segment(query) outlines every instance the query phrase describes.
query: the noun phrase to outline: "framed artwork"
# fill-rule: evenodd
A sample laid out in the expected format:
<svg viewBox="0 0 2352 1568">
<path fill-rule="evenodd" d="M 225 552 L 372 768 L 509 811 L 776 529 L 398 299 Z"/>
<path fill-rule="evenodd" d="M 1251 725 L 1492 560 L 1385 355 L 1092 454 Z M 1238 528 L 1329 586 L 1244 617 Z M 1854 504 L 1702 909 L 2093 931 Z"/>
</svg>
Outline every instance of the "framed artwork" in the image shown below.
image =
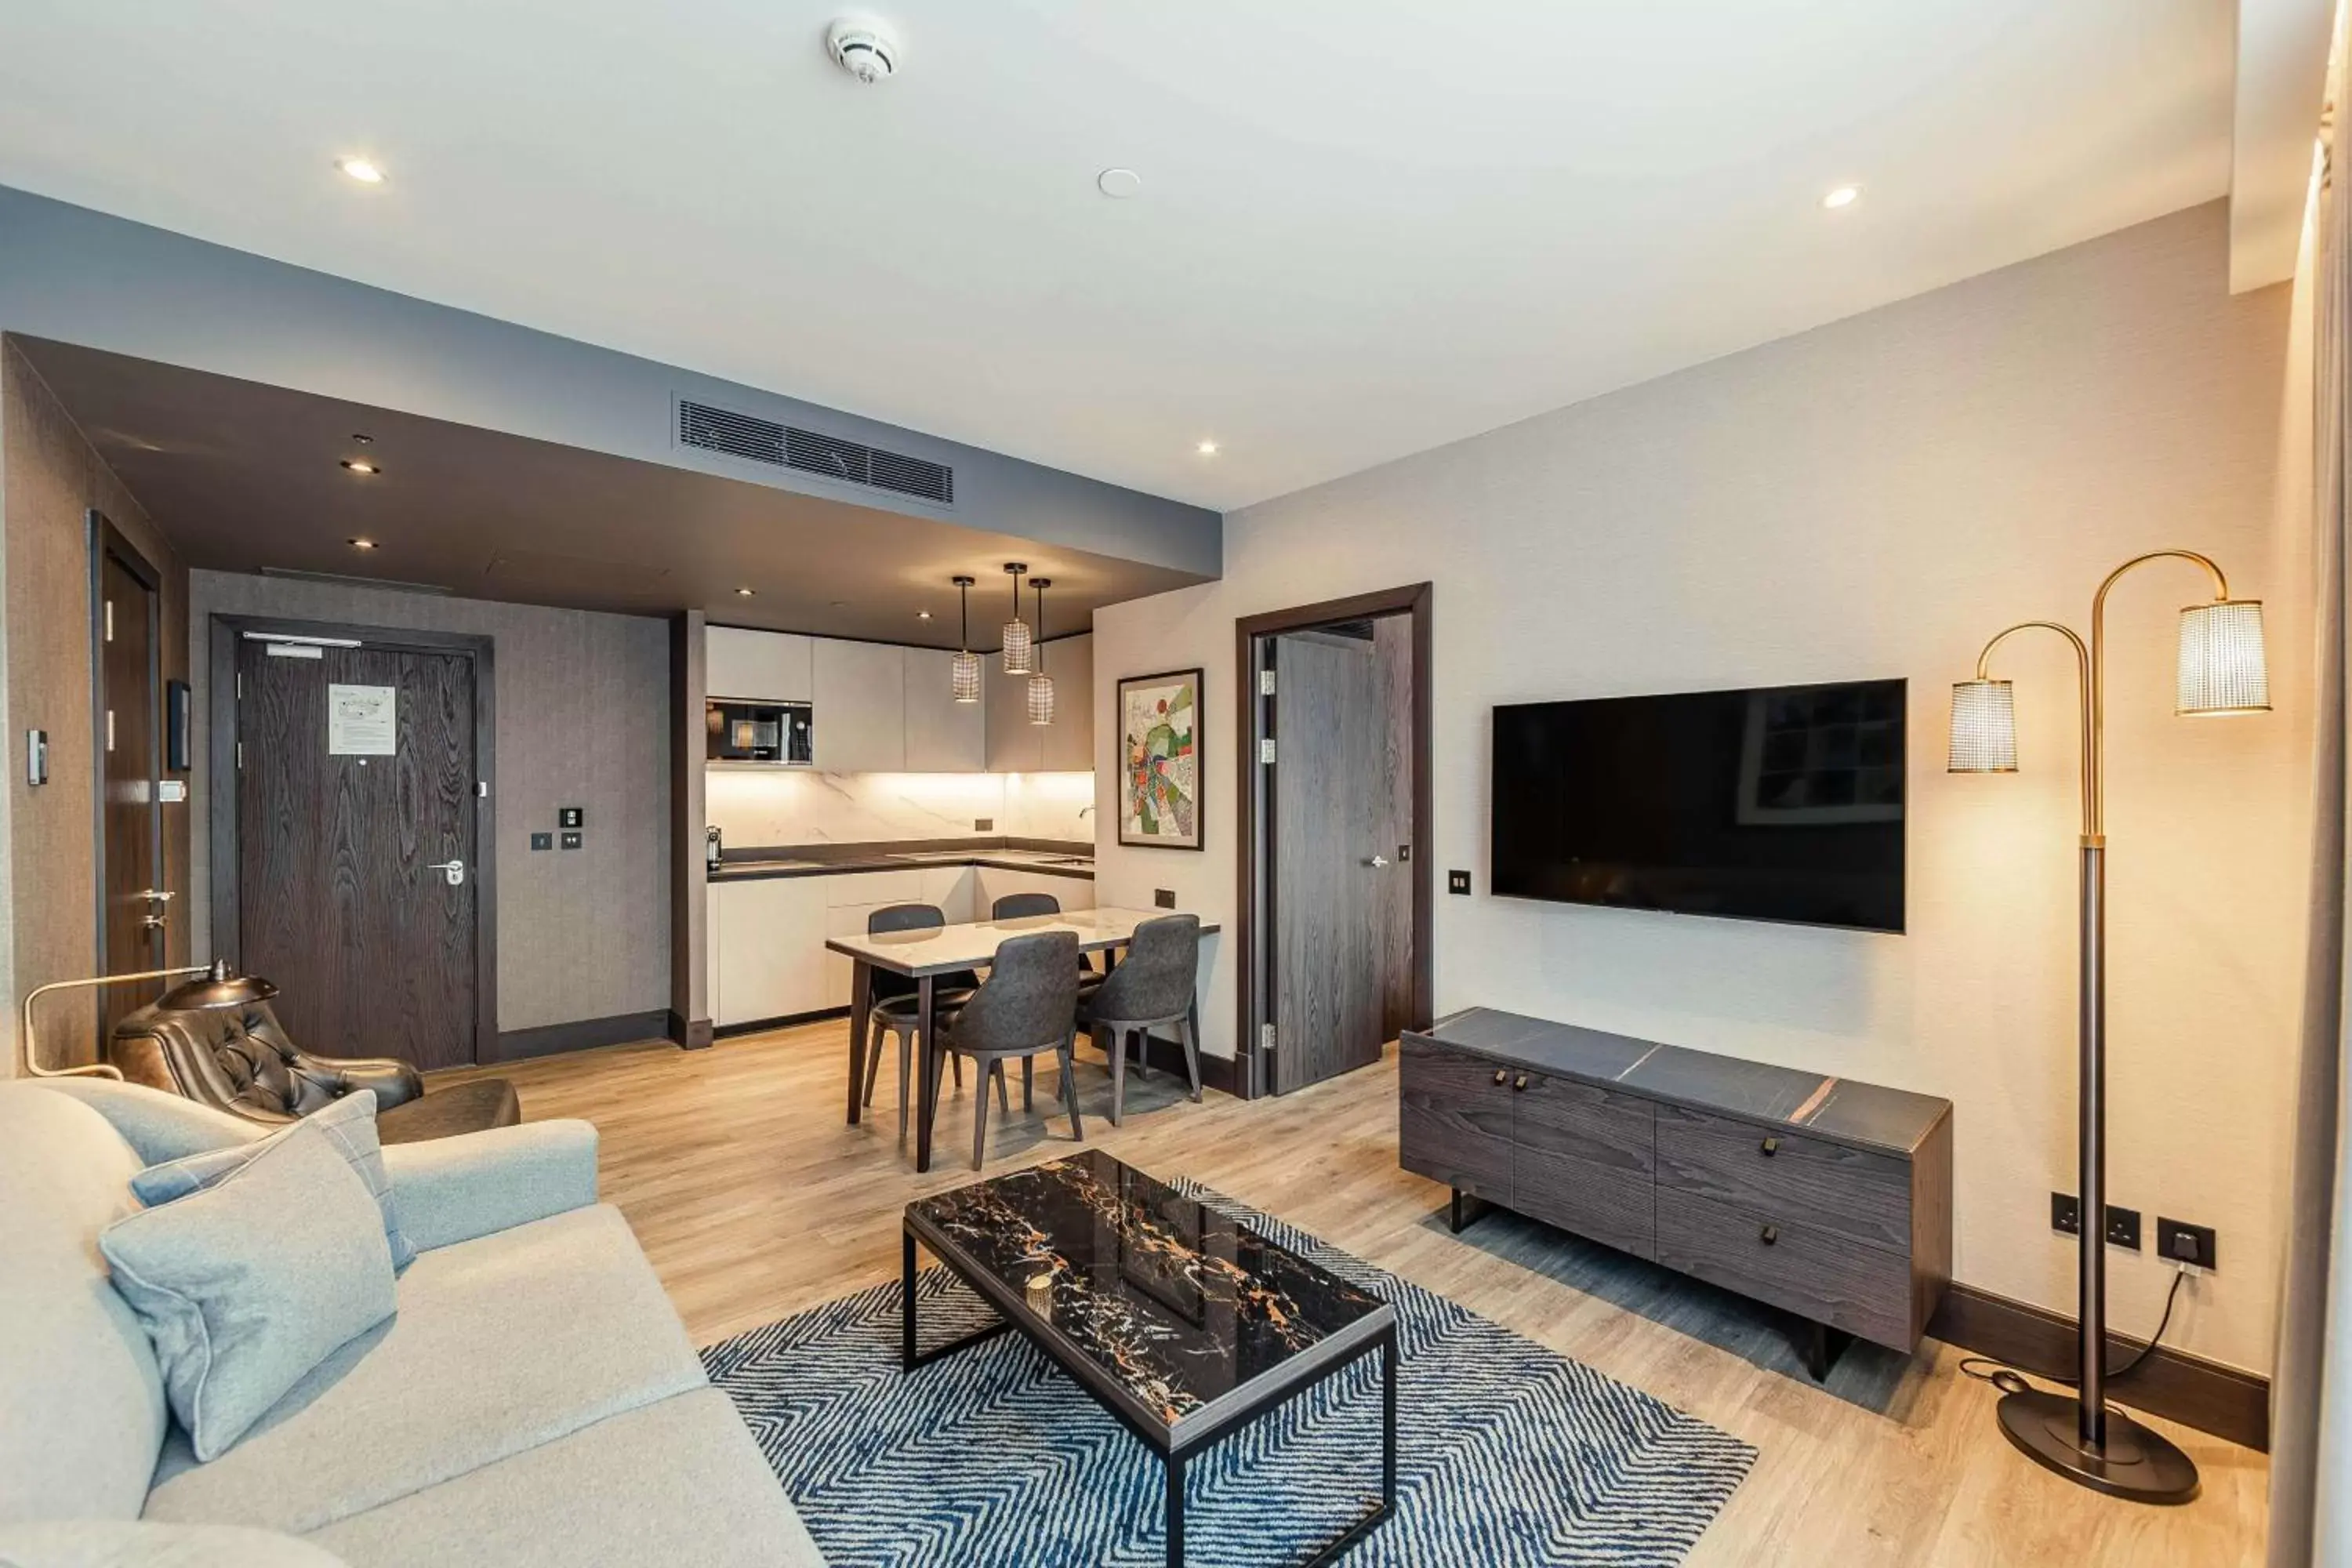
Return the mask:
<svg viewBox="0 0 2352 1568">
<path fill-rule="evenodd" d="M 1122 679 L 1118 682 L 1116 711 L 1121 735 L 1118 840 L 1120 845 L 1194 850 L 1202 849 L 1200 794 L 1201 766 L 1200 699 L 1202 671 L 1197 668 Z"/>
</svg>

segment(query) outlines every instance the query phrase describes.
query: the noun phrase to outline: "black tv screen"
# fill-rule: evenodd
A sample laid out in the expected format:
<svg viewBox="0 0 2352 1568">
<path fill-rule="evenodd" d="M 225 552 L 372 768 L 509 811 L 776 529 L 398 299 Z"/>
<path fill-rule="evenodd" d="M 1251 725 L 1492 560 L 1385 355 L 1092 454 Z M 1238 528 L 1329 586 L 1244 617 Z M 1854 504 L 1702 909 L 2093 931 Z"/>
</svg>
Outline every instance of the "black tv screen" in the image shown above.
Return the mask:
<svg viewBox="0 0 2352 1568">
<path fill-rule="evenodd" d="M 1899 679 L 1496 706 L 1494 711 L 1491 884 L 1496 894 L 1565 902 L 1896 931 L 1905 929 L 1906 682 Z"/>
</svg>

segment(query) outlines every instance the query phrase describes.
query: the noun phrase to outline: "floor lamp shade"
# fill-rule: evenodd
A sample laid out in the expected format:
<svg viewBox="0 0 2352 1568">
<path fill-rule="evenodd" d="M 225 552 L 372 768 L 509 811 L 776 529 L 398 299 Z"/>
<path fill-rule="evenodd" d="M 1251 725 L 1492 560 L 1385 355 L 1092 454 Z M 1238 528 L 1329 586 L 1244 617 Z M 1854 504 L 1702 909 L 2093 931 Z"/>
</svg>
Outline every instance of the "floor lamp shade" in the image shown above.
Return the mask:
<svg viewBox="0 0 2352 1568">
<path fill-rule="evenodd" d="M 1948 771 L 1958 773 L 2014 773 L 2018 770 L 2012 682 L 1981 679 L 1954 684 L 1949 735 Z"/>
<path fill-rule="evenodd" d="M 2261 601 L 2221 600 L 2184 608 L 2180 613 L 2177 713 L 2186 716 L 2221 716 L 2270 710 Z"/>
</svg>

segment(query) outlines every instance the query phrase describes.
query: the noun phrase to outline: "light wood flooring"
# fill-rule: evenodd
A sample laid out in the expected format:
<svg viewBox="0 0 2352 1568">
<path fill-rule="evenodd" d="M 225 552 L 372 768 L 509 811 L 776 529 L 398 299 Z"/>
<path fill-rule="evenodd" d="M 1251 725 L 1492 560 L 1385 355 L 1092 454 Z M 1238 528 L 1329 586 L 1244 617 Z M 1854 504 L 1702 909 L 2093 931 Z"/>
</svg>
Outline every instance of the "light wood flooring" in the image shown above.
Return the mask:
<svg viewBox="0 0 2352 1568">
<path fill-rule="evenodd" d="M 1861 1345 L 1842 1360 L 1823 1389 L 1806 1381 L 1774 1315 L 1505 1214 L 1448 1234 L 1444 1188 L 1397 1168 L 1394 1049 L 1382 1064 L 1281 1099 L 1245 1103 L 1213 1092 L 1192 1106 L 1159 1073 L 1130 1089 L 1126 1127 L 1108 1126 L 1107 1069 L 1090 1055 L 1078 1067 L 1088 1141 L 1157 1175 L 1197 1178 L 1741 1436 L 1759 1449 L 1758 1465 L 1688 1561 L 1696 1568 L 1730 1565 L 2229 1564 L 2260 1563 L 2266 1488 L 2263 1456 L 2165 1421 L 2155 1423 L 2186 1447 L 2203 1471 L 2203 1496 L 2184 1509 L 2152 1509 L 2107 1500 L 2040 1470 L 2010 1447 L 1996 1426 L 1990 1386 L 1958 1373 L 1959 1352 L 1930 1342 L 1913 1361 Z M 697 1053 L 654 1042 L 488 1068 L 517 1082 L 527 1118 L 584 1117 L 601 1129 L 603 1194 L 625 1212 L 698 1344 L 708 1343 L 898 1274 L 900 1212 L 908 1199 L 970 1181 L 971 1086 L 943 1102 L 933 1172 L 919 1179 L 897 1138 L 894 1061 L 886 1061 L 874 1109 L 857 1128 L 844 1123 L 846 1025 L 835 1021 L 730 1040 Z M 991 1173 L 1068 1151 L 1053 1069 L 1041 1059 L 1034 1113 L 991 1128 Z"/>
</svg>

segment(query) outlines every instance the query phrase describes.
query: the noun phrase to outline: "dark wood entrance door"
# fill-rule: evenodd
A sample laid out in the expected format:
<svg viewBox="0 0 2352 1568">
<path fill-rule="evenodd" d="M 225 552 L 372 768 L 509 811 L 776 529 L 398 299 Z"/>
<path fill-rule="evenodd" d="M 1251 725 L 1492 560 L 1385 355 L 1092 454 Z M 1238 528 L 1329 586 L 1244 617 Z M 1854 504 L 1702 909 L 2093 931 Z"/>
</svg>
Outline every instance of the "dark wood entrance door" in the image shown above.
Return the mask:
<svg viewBox="0 0 2352 1568">
<path fill-rule="evenodd" d="M 400 1057 L 427 1069 L 476 1061 L 480 1012 L 478 931 L 480 866 L 476 662 L 467 655 L 372 646 L 348 647 L 268 642 L 244 637 L 237 644 L 236 911 L 240 963 L 281 987 L 274 1007 L 294 1041 L 322 1055 Z"/>
<path fill-rule="evenodd" d="M 173 890 L 164 887 L 161 794 L 160 598 L 157 574 L 100 519 L 93 530 L 96 566 L 94 713 L 99 757 L 102 973 L 133 973 L 164 968 Z M 152 999 L 163 986 L 112 986 L 98 991 L 101 1039 L 118 1019 Z"/>
<path fill-rule="evenodd" d="M 1379 1060 L 1389 1035 L 1391 910 L 1405 879 L 1391 778 L 1402 741 L 1391 733 L 1391 681 L 1387 662 L 1368 625 L 1352 632 L 1288 632 L 1272 639 L 1276 757 L 1271 772 L 1271 978 L 1276 1040 L 1273 1088 L 1278 1094 Z"/>
</svg>

